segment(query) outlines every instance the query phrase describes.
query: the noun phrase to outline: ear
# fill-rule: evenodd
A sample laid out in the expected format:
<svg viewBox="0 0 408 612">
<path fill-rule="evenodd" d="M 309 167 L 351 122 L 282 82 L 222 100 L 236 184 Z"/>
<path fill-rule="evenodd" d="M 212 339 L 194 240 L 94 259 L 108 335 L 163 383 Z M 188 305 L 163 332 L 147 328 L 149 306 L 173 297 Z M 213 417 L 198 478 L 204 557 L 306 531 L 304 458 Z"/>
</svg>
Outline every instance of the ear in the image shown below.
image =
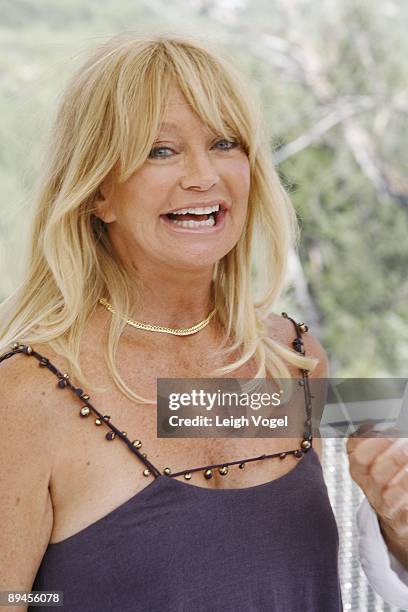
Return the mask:
<svg viewBox="0 0 408 612">
<path fill-rule="evenodd" d="M 100 219 L 105 223 L 109 223 L 116 221 L 116 217 L 113 204 L 114 200 L 114 185 L 111 177 L 109 174 L 101 183 L 98 190 L 95 202 L 95 210 L 94 215 Z"/>
</svg>

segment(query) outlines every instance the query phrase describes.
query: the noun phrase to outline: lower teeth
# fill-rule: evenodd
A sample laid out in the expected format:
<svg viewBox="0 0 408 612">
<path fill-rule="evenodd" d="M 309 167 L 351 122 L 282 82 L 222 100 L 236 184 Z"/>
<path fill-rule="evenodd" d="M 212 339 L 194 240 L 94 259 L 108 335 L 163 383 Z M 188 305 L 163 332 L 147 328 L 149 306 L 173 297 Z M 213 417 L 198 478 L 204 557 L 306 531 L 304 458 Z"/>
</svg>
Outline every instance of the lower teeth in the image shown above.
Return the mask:
<svg viewBox="0 0 408 612">
<path fill-rule="evenodd" d="M 176 220 L 172 220 L 173 223 L 182 227 L 189 228 L 193 228 L 207 226 L 211 227 L 211 226 L 215 225 L 215 221 L 213 217 L 211 216 L 208 220 L 202 221 L 187 220 L 183 221 Z"/>
</svg>

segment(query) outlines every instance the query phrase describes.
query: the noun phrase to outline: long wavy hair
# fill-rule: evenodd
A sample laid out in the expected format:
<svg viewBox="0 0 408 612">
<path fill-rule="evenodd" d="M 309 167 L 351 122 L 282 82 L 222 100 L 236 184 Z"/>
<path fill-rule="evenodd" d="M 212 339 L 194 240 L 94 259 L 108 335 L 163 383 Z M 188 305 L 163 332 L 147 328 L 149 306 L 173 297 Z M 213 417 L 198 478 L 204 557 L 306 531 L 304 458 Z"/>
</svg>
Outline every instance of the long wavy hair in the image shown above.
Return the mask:
<svg viewBox="0 0 408 612">
<path fill-rule="evenodd" d="M 253 358 L 257 366 L 256 377 L 290 378 L 288 363 L 304 369 L 312 369 L 318 361 L 302 355 L 270 338 L 265 320 L 283 288 L 289 251 L 297 244 L 299 233 L 293 206 L 272 164 L 268 133 L 254 90 L 230 60 L 217 51 L 210 50 L 198 40 L 180 35 L 117 35 L 100 46 L 74 74 L 63 93 L 50 134 L 44 168 L 38 182 L 24 281 L 0 307 L 0 350 L 15 342 L 47 344 L 68 361 L 73 375 L 90 389 L 97 389 L 85 376 L 80 363 L 80 341 L 87 322 L 95 311 L 99 297 L 105 296 L 118 314 L 113 315 L 104 340 L 104 356 L 115 383 L 121 392 L 133 401 L 151 403 L 126 385 L 116 366 L 118 343 L 126 324 L 119 314 L 131 317 L 132 305 L 128 289 L 132 284 L 110 242 L 105 224 L 95 215 L 95 203 L 100 184 L 114 168 L 119 168 L 118 181 L 126 181 L 147 159 L 160 125 L 170 86 L 176 83 L 195 112 L 220 137 L 239 139 L 248 157 L 250 166 L 250 189 L 246 227 L 235 247 L 213 266 L 213 287 L 218 319 L 226 335 L 218 350 L 224 358 L 233 356 L 225 366 L 206 374 L 214 376 L 232 373 Z"/>
</svg>

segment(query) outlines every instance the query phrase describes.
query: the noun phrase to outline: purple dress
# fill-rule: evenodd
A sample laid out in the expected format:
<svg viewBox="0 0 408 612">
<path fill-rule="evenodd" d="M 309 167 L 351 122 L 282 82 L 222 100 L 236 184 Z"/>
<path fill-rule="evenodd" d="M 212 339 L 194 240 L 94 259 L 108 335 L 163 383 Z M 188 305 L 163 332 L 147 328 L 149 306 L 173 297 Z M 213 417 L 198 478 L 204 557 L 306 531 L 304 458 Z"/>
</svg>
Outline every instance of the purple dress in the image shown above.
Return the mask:
<svg viewBox="0 0 408 612">
<path fill-rule="evenodd" d="M 342 612 L 342 604 L 338 570 L 338 533 L 319 459 L 311 445 L 285 453 L 297 456 L 299 461 L 289 473 L 264 484 L 237 489 L 209 489 L 177 480 L 159 471 L 127 439 L 121 438 L 155 478 L 150 484 L 104 517 L 61 542 L 48 545 L 31 590 L 64 591 L 64 612 Z M 87 400 L 83 391 L 72 386 L 49 360 L 21 344 L 11 352 L 0 357 L 0 361 L 19 352 L 32 354 L 58 377 L 61 388 L 69 386 L 96 414 L 100 414 Z M 296 345 L 302 350 L 298 323 Z M 28 609 L 37 612 L 50 608 L 37 606 Z M 109 423 L 111 431 L 122 433 Z M 282 453 L 272 456 L 283 460 Z"/>
</svg>

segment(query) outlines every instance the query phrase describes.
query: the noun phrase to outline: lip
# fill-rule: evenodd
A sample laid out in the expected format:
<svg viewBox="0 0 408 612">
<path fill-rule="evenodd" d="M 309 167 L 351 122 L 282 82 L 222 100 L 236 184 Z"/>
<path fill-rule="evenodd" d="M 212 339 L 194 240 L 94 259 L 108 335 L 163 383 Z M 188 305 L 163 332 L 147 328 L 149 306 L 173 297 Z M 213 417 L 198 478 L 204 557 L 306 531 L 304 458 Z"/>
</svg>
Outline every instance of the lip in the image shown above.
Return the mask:
<svg viewBox="0 0 408 612">
<path fill-rule="evenodd" d="M 221 199 L 215 199 L 211 201 L 193 202 L 185 204 L 171 210 L 167 211 L 160 216 L 169 214 L 174 213 L 179 210 L 190 208 L 200 208 L 204 207 L 213 206 L 219 204 L 221 208 L 227 211 L 231 208 L 230 204 L 225 201 L 226 200 L 219 198 Z"/>
<path fill-rule="evenodd" d="M 222 231 L 225 225 L 225 219 L 228 213 L 228 209 L 221 209 L 218 214 L 217 223 L 213 227 L 206 226 L 194 228 L 188 228 L 176 225 L 170 220 L 166 216 L 166 214 L 160 216 L 160 220 L 170 231 L 182 234 L 201 234 L 212 235 L 217 234 Z"/>
</svg>

